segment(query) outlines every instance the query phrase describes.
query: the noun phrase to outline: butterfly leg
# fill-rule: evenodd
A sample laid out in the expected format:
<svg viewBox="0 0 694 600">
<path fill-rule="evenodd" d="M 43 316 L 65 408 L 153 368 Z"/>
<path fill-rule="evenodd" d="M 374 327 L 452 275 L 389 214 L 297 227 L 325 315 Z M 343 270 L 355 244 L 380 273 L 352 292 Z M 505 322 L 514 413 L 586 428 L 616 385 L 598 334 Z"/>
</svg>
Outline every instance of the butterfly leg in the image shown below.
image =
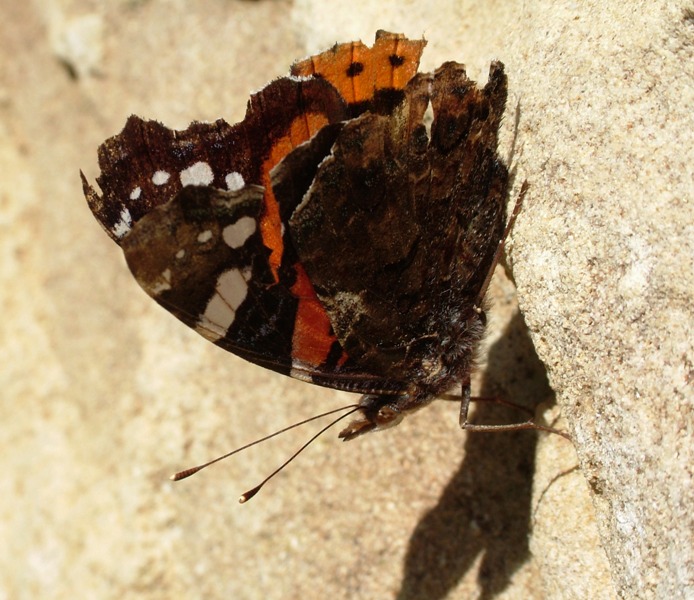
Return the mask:
<svg viewBox="0 0 694 600">
<path fill-rule="evenodd" d="M 459 422 L 461 428 L 467 431 L 484 432 L 495 432 L 525 430 L 532 429 L 534 430 L 557 434 L 569 440 L 572 440 L 568 433 L 554 428 L 537 424 L 532 420 L 534 412 L 523 406 L 494 397 L 471 397 L 470 381 L 463 382 L 462 391 L 461 404 Z M 472 401 L 477 402 L 491 402 L 521 410 L 530 414 L 530 418 L 526 421 L 518 423 L 495 425 L 473 424 L 468 421 L 469 406 Z"/>
</svg>

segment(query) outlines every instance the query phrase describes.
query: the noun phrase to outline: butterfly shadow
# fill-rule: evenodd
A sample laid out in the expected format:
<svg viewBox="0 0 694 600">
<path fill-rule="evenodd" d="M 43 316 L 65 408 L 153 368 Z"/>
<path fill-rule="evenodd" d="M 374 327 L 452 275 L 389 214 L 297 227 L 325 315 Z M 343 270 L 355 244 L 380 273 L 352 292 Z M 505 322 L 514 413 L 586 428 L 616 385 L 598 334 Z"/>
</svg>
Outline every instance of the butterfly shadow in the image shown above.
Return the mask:
<svg viewBox="0 0 694 600">
<path fill-rule="evenodd" d="M 436 506 L 424 515 L 412 534 L 405 560 L 404 576 L 397 598 L 403 600 L 445 598 L 471 568 L 479 561 L 477 580 L 481 598 L 493 598 L 506 588 L 516 572 L 529 558 L 528 537 L 530 529 L 531 499 L 537 432 L 527 431 L 464 434 L 465 456 L 459 470 L 445 488 Z M 535 351 L 522 316 L 517 313 L 498 342 L 491 348 L 481 390 L 481 396 L 501 396 L 523 406 L 534 407 L 540 402 L 554 402 L 554 396 L 547 379 L 545 370 Z M 472 421 L 480 423 L 510 423 L 526 418 L 507 408 L 490 403 L 480 403 L 475 406 Z"/>
</svg>

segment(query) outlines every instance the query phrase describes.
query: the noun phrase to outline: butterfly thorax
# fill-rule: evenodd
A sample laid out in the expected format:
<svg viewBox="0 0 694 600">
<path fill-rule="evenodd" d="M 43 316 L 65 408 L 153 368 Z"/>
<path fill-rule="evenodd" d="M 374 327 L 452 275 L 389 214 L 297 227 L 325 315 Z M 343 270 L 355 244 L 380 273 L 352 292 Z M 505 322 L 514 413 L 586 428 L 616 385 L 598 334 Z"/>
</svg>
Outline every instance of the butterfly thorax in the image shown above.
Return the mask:
<svg viewBox="0 0 694 600">
<path fill-rule="evenodd" d="M 457 319 L 447 319 L 445 331 L 428 336 L 412 344 L 417 347 L 416 356 L 410 356 L 408 375 L 409 383 L 405 392 L 398 394 L 364 394 L 359 401 L 362 411 L 362 416 L 352 421 L 340 434 L 341 438 L 348 440 L 367 432 L 390 428 L 400 423 L 405 416 L 414 412 L 425 406 L 456 384 L 469 378 L 475 358 L 475 350 L 484 332 L 484 314 L 474 311 L 468 311 Z"/>
</svg>

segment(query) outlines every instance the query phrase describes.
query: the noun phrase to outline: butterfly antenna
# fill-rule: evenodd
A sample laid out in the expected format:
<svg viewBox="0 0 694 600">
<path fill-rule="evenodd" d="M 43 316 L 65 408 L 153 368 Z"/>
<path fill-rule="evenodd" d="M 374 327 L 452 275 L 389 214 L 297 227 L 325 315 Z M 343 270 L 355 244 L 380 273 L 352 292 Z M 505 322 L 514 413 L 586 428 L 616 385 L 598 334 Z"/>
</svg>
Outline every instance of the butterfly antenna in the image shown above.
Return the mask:
<svg viewBox="0 0 694 600">
<path fill-rule="evenodd" d="M 205 468 L 253 446 L 259 444 L 288 431 L 295 428 L 327 416 L 346 410 L 351 409 L 346 413 L 334 420 L 309 439 L 304 445 L 259 485 L 245 493 L 240 497 L 239 502 L 245 502 L 256 494 L 266 483 L 286 466 L 319 436 L 341 420 L 359 410 L 360 406 L 353 404 L 319 414 L 293 424 L 261 438 L 205 463 L 176 473 L 169 478 L 173 481 L 178 481 L 191 476 Z"/>
<path fill-rule="evenodd" d="M 524 198 L 529 188 L 529 185 L 526 179 L 522 185 L 517 199 L 512 212 L 508 220 L 502 237 L 499 243 L 486 277 L 482 286 L 476 302 L 477 309 L 482 310 L 482 302 L 487 290 L 496 266 L 500 260 L 504 250 L 506 240 L 508 236 L 513 228 L 516 218 L 520 212 Z"/>
<path fill-rule="evenodd" d="M 362 408 L 358 405 L 351 405 L 352 409 L 331 422 L 316 433 L 305 443 L 288 459 L 267 477 L 258 485 L 242 494 L 239 498 L 239 503 L 243 504 L 256 495 L 266 483 L 286 467 L 290 463 L 314 441 L 321 435 L 340 421 Z M 342 407 L 346 409 L 351 407 Z"/>
</svg>

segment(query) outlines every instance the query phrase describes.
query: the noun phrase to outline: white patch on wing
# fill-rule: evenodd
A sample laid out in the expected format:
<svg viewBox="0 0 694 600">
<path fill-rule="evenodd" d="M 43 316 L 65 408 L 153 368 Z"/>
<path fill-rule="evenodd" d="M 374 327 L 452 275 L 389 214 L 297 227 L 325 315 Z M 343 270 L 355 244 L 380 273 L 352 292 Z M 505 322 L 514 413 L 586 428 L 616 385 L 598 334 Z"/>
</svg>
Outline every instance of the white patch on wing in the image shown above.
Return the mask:
<svg viewBox="0 0 694 600">
<path fill-rule="evenodd" d="M 161 273 L 161 279 L 154 284 L 151 288 L 152 294 L 158 295 L 163 292 L 171 289 L 171 269 L 167 269 Z"/>
<path fill-rule="evenodd" d="M 177 259 L 181 259 L 185 256 L 186 252 L 185 249 L 180 249 L 175 255 L 175 256 Z"/>
<path fill-rule="evenodd" d="M 249 216 L 243 216 L 234 223 L 227 226 L 223 230 L 222 235 L 225 243 L 233 249 L 237 249 L 244 245 L 247 240 L 256 230 L 256 222 L 254 218 Z"/>
<path fill-rule="evenodd" d="M 299 363 L 295 361 L 292 361 L 292 367 L 290 370 L 289 376 L 295 379 L 311 383 L 312 379 L 303 363 Z"/>
<path fill-rule="evenodd" d="M 216 286 L 216 291 L 208 303 L 196 326 L 196 330 L 209 340 L 214 342 L 225 336 L 229 328 L 235 319 L 236 311 L 246 298 L 248 289 L 247 281 L 250 277 L 250 269 L 246 269 L 242 272 L 238 269 L 230 269 L 219 276 Z"/>
<path fill-rule="evenodd" d="M 180 175 L 180 179 L 182 186 L 197 185 L 210 185 L 214 179 L 214 175 L 209 163 L 202 161 L 200 161 L 181 171 Z"/>
<path fill-rule="evenodd" d="M 197 235 L 197 240 L 200 244 L 205 243 L 211 239 L 212 239 L 213 235 L 211 230 L 206 230 Z"/>
<path fill-rule="evenodd" d="M 243 177 L 240 173 L 236 172 L 232 172 L 227 174 L 225 178 L 225 182 L 229 191 L 237 191 L 243 188 L 245 184 Z"/>
<path fill-rule="evenodd" d="M 248 286 L 243 274 L 239 269 L 230 269 L 219 276 L 216 288 L 217 292 L 235 312 L 245 299 L 248 291 Z"/>
<path fill-rule="evenodd" d="M 140 197 L 141 193 L 142 192 L 141 187 L 138 186 L 133 189 L 129 196 L 130 200 L 136 200 Z"/>
<path fill-rule="evenodd" d="M 157 170 L 152 176 L 152 181 L 154 185 L 160 186 L 166 184 L 170 178 L 170 174 L 168 172 L 161 170 Z"/>
<path fill-rule="evenodd" d="M 214 342 L 225 336 L 235 317 L 235 313 L 224 301 L 217 293 L 210 300 L 207 305 L 204 313 L 200 318 L 195 328 L 197 332 L 210 341 Z"/>
<path fill-rule="evenodd" d="M 112 231 L 117 238 L 121 238 L 131 231 L 132 223 L 132 216 L 127 208 L 123 208 L 120 214 L 120 220 L 113 226 Z"/>
</svg>

